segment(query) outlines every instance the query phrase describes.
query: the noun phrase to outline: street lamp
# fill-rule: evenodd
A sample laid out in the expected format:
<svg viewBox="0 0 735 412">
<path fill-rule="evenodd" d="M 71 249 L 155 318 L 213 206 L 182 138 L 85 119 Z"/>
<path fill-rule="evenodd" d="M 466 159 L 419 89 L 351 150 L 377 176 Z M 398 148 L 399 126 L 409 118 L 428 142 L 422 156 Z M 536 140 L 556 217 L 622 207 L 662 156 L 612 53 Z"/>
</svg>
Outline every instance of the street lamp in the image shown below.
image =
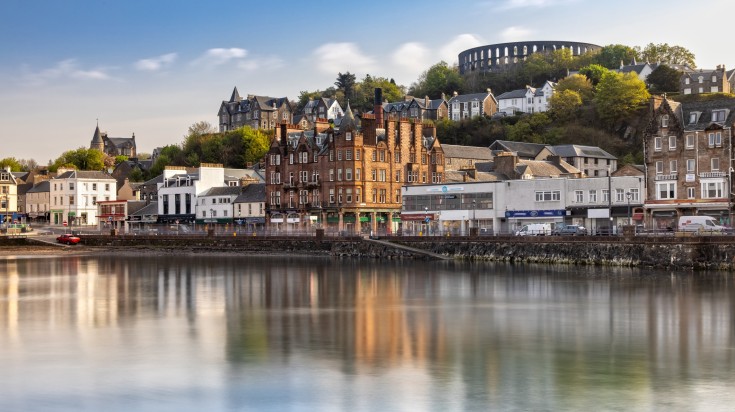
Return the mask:
<svg viewBox="0 0 735 412">
<path fill-rule="evenodd" d="M 430 221 L 428 215 L 428 206 L 425 206 L 425 221 L 426 225 L 425 234 L 427 237 L 429 234 L 429 223 Z"/>
<path fill-rule="evenodd" d="M 625 195 L 627 200 L 628 212 L 628 225 L 631 225 L 632 223 L 631 214 L 630 203 L 632 196 L 632 192 L 629 191 L 625 193 Z"/>
</svg>

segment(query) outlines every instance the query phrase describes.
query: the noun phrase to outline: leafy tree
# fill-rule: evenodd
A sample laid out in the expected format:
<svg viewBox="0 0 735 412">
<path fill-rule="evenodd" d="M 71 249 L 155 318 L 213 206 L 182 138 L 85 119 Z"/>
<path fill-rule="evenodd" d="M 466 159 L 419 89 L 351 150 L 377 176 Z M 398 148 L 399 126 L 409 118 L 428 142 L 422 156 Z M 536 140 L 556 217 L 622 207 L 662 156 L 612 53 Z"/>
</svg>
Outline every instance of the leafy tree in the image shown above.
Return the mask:
<svg viewBox="0 0 735 412">
<path fill-rule="evenodd" d="M 445 61 L 440 61 L 421 74 L 416 82 L 411 85 L 409 89 L 409 94 L 420 97 L 428 96 L 432 98 L 439 98 L 441 94 L 450 95 L 455 91 L 459 92 L 463 92 L 463 79 L 456 66 L 450 67 Z"/>
<path fill-rule="evenodd" d="M 205 121 L 200 121 L 191 125 L 188 129 L 187 136 L 196 135 L 203 135 L 217 132 L 216 129 L 209 122 Z"/>
<path fill-rule="evenodd" d="M 572 120 L 577 116 L 583 100 L 580 94 L 576 91 L 566 89 L 568 90 L 557 91 L 551 96 L 550 103 L 550 112 L 558 121 L 567 122 Z"/>
<path fill-rule="evenodd" d="M 137 167 L 133 168 L 133 169 L 128 176 L 129 181 L 134 182 L 143 182 L 145 177 L 144 174 L 140 168 Z"/>
<path fill-rule="evenodd" d="M 610 70 L 605 67 L 597 64 L 592 64 L 581 68 L 579 71 L 580 74 L 583 75 L 589 79 L 593 86 L 597 85 L 604 74 Z"/>
<path fill-rule="evenodd" d="M 350 100 L 353 96 L 356 84 L 356 76 L 349 72 L 343 73 L 339 72 L 334 84 L 337 88 L 343 92 L 345 101 Z M 347 104 L 343 104 L 344 107 Z"/>
<path fill-rule="evenodd" d="M 620 120 L 628 116 L 638 109 L 640 105 L 645 103 L 650 96 L 647 90 L 644 82 L 639 79 L 635 73 L 630 73 L 622 74 L 612 71 L 605 73 L 597 86 L 594 101 L 598 115 L 602 120 L 607 121 L 611 125 Z"/>
<path fill-rule="evenodd" d="M 129 160 L 129 157 L 125 155 L 119 155 L 114 157 L 114 165 L 117 165 L 123 162 L 125 162 Z"/>
<path fill-rule="evenodd" d="M 394 102 L 403 100 L 405 92 L 402 88 L 390 82 L 389 79 L 381 77 L 373 77 L 367 74 L 363 80 L 355 86 L 354 102 L 351 102 L 351 107 L 363 111 L 371 111 L 374 107 L 374 92 L 375 88 L 382 88 L 382 96 L 384 101 Z"/>
<path fill-rule="evenodd" d="M 638 51 L 631 47 L 619 44 L 613 44 L 602 47 L 597 56 L 596 63 L 608 69 L 618 69 L 623 61 L 624 64 L 628 64 L 634 59 L 638 59 Z"/>
<path fill-rule="evenodd" d="M 64 152 L 61 156 L 54 161 L 50 167 L 50 171 L 55 172 L 60 167 L 72 167 L 78 170 L 103 170 L 105 167 L 105 155 L 98 150 L 82 147 L 78 149 Z"/>
<path fill-rule="evenodd" d="M 13 157 L 9 157 L 1 160 L 0 161 L 0 169 L 5 170 L 8 166 L 10 167 L 12 172 L 17 172 L 22 171 L 24 170 L 23 166 L 20 161 Z"/>
<path fill-rule="evenodd" d="M 510 125 L 506 127 L 507 135 L 508 140 L 537 143 L 545 143 L 544 135 L 551 122 L 551 120 L 546 113 L 535 113 L 528 116 L 524 116 L 514 125 Z"/>
<path fill-rule="evenodd" d="M 690 51 L 684 47 L 675 45 L 671 47 L 668 43 L 658 44 L 649 43 L 642 50 L 638 50 L 641 59 L 652 63 L 659 62 L 673 64 L 685 64 L 692 68 L 696 68 L 695 59 L 695 55 Z"/>
<path fill-rule="evenodd" d="M 593 98 L 594 94 L 594 88 L 591 81 L 586 76 L 579 74 L 575 74 L 562 79 L 558 82 L 555 88 L 555 92 L 557 93 L 568 90 L 576 92 L 581 97 L 582 101 L 587 102 Z"/>
<path fill-rule="evenodd" d="M 139 160 L 147 160 L 151 158 L 152 157 L 150 153 L 144 152 L 138 152 L 136 155 Z"/>
<path fill-rule="evenodd" d="M 648 75 L 647 80 L 651 90 L 658 93 L 673 92 L 678 92 L 682 74 L 683 73 L 667 65 L 661 64 Z"/>
<path fill-rule="evenodd" d="M 157 176 L 162 173 L 166 166 L 170 165 L 177 166 L 186 166 L 185 158 L 183 154 L 183 150 L 177 145 L 167 145 L 162 148 L 160 153 L 156 160 L 148 171 L 145 178 L 150 179 Z"/>
</svg>

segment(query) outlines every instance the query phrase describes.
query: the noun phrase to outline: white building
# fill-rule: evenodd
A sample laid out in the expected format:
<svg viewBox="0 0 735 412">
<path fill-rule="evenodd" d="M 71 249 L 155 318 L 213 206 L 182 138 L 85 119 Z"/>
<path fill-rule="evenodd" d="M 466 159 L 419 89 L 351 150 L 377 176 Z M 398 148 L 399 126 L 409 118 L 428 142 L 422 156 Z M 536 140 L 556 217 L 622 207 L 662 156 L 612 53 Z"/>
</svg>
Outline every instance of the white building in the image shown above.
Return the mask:
<svg viewBox="0 0 735 412">
<path fill-rule="evenodd" d="M 616 227 L 633 222 L 634 211 L 643 205 L 644 182 L 641 176 L 622 176 L 617 177 L 577 178 L 560 178 L 450 183 L 439 185 L 425 185 L 403 186 L 402 191 L 404 205 L 401 216 L 403 233 L 416 235 L 420 232 L 431 234 L 449 234 L 464 235 L 469 234 L 471 228 L 490 233 L 510 233 L 528 223 L 577 224 L 585 226 L 592 234 L 603 228 Z"/>
<path fill-rule="evenodd" d="M 50 225 L 77 226 L 97 226 L 97 201 L 105 201 L 116 200 L 117 184 L 115 179 L 110 175 L 101 171 L 81 171 L 60 169 L 56 178 L 49 180 Z"/>
<path fill-rule="evenodd" d="M 243 187 L 243 191 L 234 201 L 234 215 L 236 223 L 244 227 L 248 230 L 253 231 L 263 229 L 265 224 L 265 208 L 266 192 L 264 183 L 254 183 Z"/>
<path fill-rule="evenodd" d="M 12 223 L 13 217 L 18 210 L 18 184 L 16 179 L 11 172 L 10 166 L 0 171 L 0 223 L 5 224 Z"/>
<path fill-rule="evenodd" d="M 517 112 L 526 113 L 547 112 L 551 96 L 553 95 L 556 84 L 552 82 L 548 81 L 538 88 L 528 86 L 524 89 L 515 90 L 504 93 L 497 97 L 498 105 L 498 111 L 509 115 L 513 115 Z"/>
<path fill-rule="evenodd" d="M 548 111 L 549 107 L 550 99 L 554 92 L 556 84 L 550 81 L 546 81 L 543 86 L 535 89 L 533 101 L 533 112 L 544 112 Z"/>
<path fill-rule="evenodd" d="M 198 196 L 197 199 L 196 214 L 198 222 L 207 223 L 232 224 L 234 215 L 234 200 L 239 196 L 242 191 L 243 187 L 239 186 L 227 186 L 223 187 L 213 187 Z"/>
</svg>

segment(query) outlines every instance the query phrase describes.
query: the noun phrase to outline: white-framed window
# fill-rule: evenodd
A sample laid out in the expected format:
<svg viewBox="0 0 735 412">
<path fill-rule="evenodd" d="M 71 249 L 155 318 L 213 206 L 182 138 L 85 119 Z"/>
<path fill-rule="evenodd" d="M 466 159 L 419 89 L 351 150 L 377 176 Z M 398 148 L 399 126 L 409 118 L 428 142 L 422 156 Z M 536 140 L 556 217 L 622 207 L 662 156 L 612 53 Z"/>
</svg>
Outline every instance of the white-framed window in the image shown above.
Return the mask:
<svg viewBox="0 0 735 412">
<path fill-rule="evenodd" d="M 724 198 L 724 181 L 706 181 L 701 183 L 701 190 L 702 198 L 708 199 L 717 198 Z"/>
<path fill-rule="evenodd" d="M 536 191 L 535 194 L 535 198 L 536 202 L 555 201 L 559 201 L 560 199 L 560 191 Z"/>
<path fill-rule="evenodd" d="M 712 113 L 712 121 L 715 122 L 721 122 L 725 121 L 725 115 L 726 111 L 724 110 L 713 110 Z"/>
<path fill-rule="evenodd" d="M 335 173 L 334 174 L 334 169 L 330 169 L 329 172 L 329 179 L 330 181 L 334 181 Z"/>
<path fill-rule="evenodd" d="M 721 136 L 722 138 L 721 132 L 712 132 L 708 134 L 708 143 L 709 147 L 721 147 L 722 143 L 722 141 Z"/>
<path fill-rule="evenodd" d="M 677 174 L 678 172 L 678 161 L 676 160 L 671 160 L 669 166 L 670 174 Z"/>
<path fill-rule="evenodd" d="M 687 190 L 687 198 L 690 199 L 694 199 L 696 196 L 696 189 L 693 187 L 688 187 Z"/>
<path fill-rule="evenodd" d="M 656 184 L 656 199 L 659 200 L 676 199 L 676 182 L 660 182 Z"/>
<path fill-rule="evenodd" d="M 685 78 L 685 84 L 688 84 L 686 85 L 690 84 L 690 78 L 686 77 L 688 78 Z"/>
<path fill-rule="evenodd" d="M 711 86 L 710 91 L 712 93 L 718 93 L 719 91 L 719 90 L 718 86 Z"/>
<path fill-rule="evenodd" d="M 345 160 L 351 161 L 352 159 L 352 150 L 350 149 L 346 149 L 345 154 Z"/>
<path fill-rule="evenodd" d="M 352 203 L 353 196 L 352 195 L 352 188 L 347 188 L 346 191 L 346 203 Z"/>
<path fill-rule="evenodd" d="M 345 138 L 347 141 L 351 141 L 352 139 L 352 133 L 348 131 L 347 133 L 346 131 Z"/>
<path fill-rule="evenodd" d="M 697 114 L 695 113 L 690 113 L 689 122 L 691 124 L 696 123 L 697 119 Z"/>
<path fill-rule="evenodd" d="M 346 170 L 345 168 L 345 180 L 350 181 L 352 180 L 352 170 L 351 168 L 347 168 Z"/>
<path fill-rule="evenodd" d="M 597 201 L 597 190 L 591 189 L 588 193 L 589 203 L 596 203 Z"/>
<path fill-rule="evenodd" d="M 686 148 L 689 149 L 693 149 L 695 145 L 695 139 L 694 135 L 688 134 L 690 135 L 686 135 Z"/>
<path fill-rule="evenodd" d="M 717 81 L 717 76 L 713 75 L 712 78 L 711 82 L 714 83 L 718 82 Z"/>
<path fill-rule="evenodd" d="M 578 203 L 583 203 L 584 201 L 584 194 L 583 190 L 575 190 L 575 202 Z"/>
<path fill-rule="evenodd" d="M 620 188 L 616 188 L 615 191 L 615 201 L 618 202 L 623 202 L 626 200 L 625 196 L 625 192 L 624 190 Z"/>
<path fill-rule="evenodd" d="M 294 164 L 294 155 L 295 154 L 291 153 L 289 155 L 289 164 Z"/>
<path fill-rule="evenodd" d="M 300 163 L 308 163 L 308 152 L 305 151 L 300 153 L 301 156 Z"/>
<path fill-rule="evenodd" d="M 602 203 L 604 203 L 606 204 L 610 202 L 610 191 L 607 189 L 602 189 Z"/>
<path fill-rule="evenodd" d="M 654 150 L 657 151 L 661 151 L 662 149 L 662 137 L 658 136 L 657 135 L 654 139 Z"/>
<path fill-rule="evenodd" d="M 661 127 L 668 127 L 669 116 L 667 114 L 661 116 Z"/>
<path fill-rule="evenodd" d="M 382 169 L 380 170 L 379 171 L 379 179 L 377 179 L 381 182 L 385 182 L 386 180 L 386 170 Z"/>
<path fill-rule="evenodd" d="M 658 161 L 655 163 L 656 169 L 656 174 L 663 174 L 663 161 Z"/>
<path fill-rule="evenodd" d="M 703 76 L 698 76 L 698 83 L 701 83 L 699 84 L 703 83 Z"/>
<path fill-rule="evenodd" d="M 631 188 L 627 191 L 631 194 L 631 199 L 629 199 L 633 202 L 640 202 L 640 192 L 638 188 Z"/>
<path fill-rule="evenodd" d="M 339 168 L 341 169 L 337 169 L 337 181 L 342 181 L 343 171 L 343 169 Z"/>
<path fill-rule="evenodd" d="M 308 171 L 300 171 L 300 181 L 306 183 L 304 182 L 308 182 Z"/>
<path fill-rule="evenodd" d="M 340 161 L 342 160 L 342 150 L 338 150 L 337 153 L 337 160 Z"/>
<path fill-rule="evenodd" d="M 720 165 L 719 158 L 712 158 L 711 161 L 711 171 L 719 171 L 720 167 Z"/>
<path fill-rule="evenodd" d="M 329 191 L 329 203 L 335 203 L 335 190 L 334 188 L 330 188 Z"/>
<path fill-rule="evenodd" d="M 356 168 L 355 171 L 355 179 L 356 181 L 360 181 L 361 179 L 361 168 Z"/>
<path fill-rule="evenodd" d="M 686 162 L 686 169 L 687 173 L 694 173 L 695 171 L 696 164 L 696 160 L 694 159 L 687 159 Z"/>
<path fill-rule="evenodd" d="M 371 177 L 372 181 L 376 181 L 377 179 L 377 170 L 375 169 L 374 168 L 371 172 Z"/>
<path fill-rule="evenodd" d="M 676 148 L 676 136 L 672 136 L 674 135 L 670 136 L 669 137 L 669 150 L 675 150 Z"/>
</svg>

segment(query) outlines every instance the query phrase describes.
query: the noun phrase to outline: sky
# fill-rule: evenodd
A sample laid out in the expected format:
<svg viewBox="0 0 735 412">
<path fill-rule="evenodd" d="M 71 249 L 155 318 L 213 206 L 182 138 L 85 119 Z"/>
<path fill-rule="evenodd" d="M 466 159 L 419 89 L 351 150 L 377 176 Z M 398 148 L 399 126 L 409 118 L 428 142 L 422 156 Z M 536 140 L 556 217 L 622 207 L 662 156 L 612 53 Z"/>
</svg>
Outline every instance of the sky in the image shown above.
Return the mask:
<svg viewBox="0 0 735 412">
<path fill-rule="evenodd" d="M 136 137 L 138 152 L 151 153 L 155 147 L 181 143 L 190 125 L 203 120 L 216 125 L 218 108 L 236 86 L 242 96 L 250 94 L 297 99 L 301 91 L 323 90 L 333 85 L 338 73 L 350 71 L 360 80 L 367 74 L 394 79 L 399 85 L 410 86 L 425 70 L 442 60 L 454 65 L 460 52 L 471 47 L 503 42 L 553 40 L 636 46 L 657 43 L 683 46 L 695 54 L 698 68 L 735 67 L 735 54 L 727 52 L 728 23 L 702 24 L 691 16 L 697 6 L 682 0 L 617 1 L 581 0 L 528 0 L 314 1 L 206 2 L 182 0 L 38 0 L 1 0 L 0 5 L 0 158 L 33 159 L 44 165 L 68 150 L 89 146 L 97 123 L 111 137 Z M 705 6 L 714 16 L 731 14 L 730 0 L 711 0 Z"/>
</svg>

